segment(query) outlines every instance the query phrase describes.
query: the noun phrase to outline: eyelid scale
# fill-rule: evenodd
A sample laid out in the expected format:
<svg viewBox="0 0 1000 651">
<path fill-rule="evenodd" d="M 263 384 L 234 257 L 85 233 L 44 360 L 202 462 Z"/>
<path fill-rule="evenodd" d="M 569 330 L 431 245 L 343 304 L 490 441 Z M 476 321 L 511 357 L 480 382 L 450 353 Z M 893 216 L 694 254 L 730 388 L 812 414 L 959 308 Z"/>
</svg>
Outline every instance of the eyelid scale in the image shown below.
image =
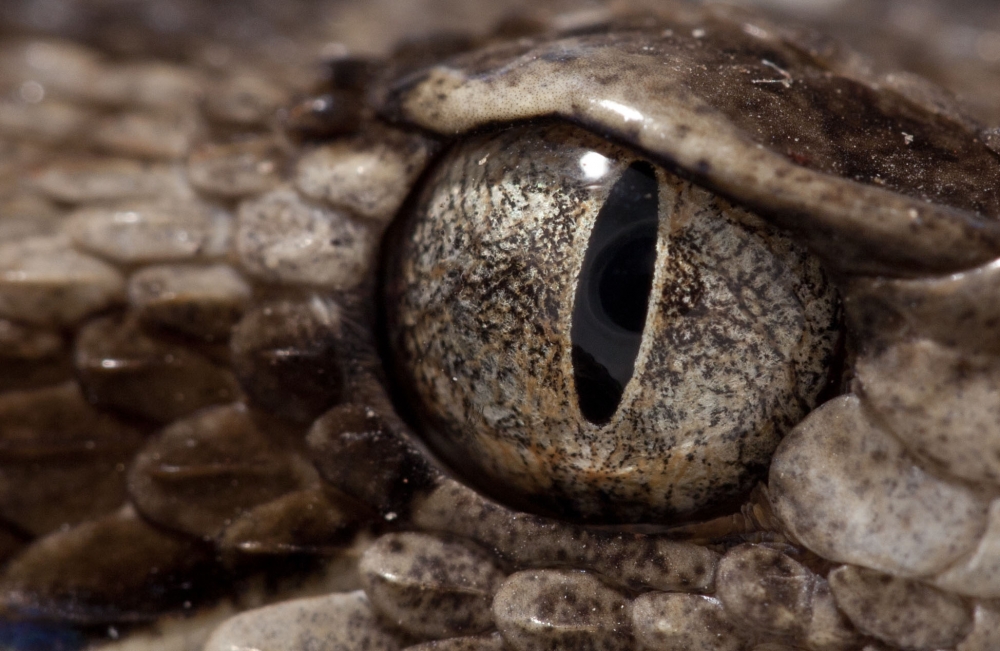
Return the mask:
<svg viewBox="0 0 1000 651">
<path fill-rule="evenodd" d="M 441 133 L 463 133 L 485 124 L 523 120 L 539 115 L 556 115 L 628 142 L 693 176 L 706 186 L 764 214 L 805 241 L 832 266 L 843 272 L 890 275 L 964 269 L 997 257 L 1000 247 L 997 156 L 960 121 L 950 122 L 931 109 L 902 95 L 884 91 L 853 69 L 842 69 L 836 61 L 807 56 L 790 39 L 754 37 L 707 12 L 688 22 L 631 26 L 612 40 L 596 34 L 536 42 L 519 57 L 519 66 L 489 65 L 489 54 L 474 53 L 428 69 L 388 92 L 383 112 Z M 780 61 L 800 79 L 797 87 L 760 88 L 751 78 L 764 62 Z M 921 132 L 922 147 L 912 147 L 901 132 Z M 851 116 L 830 114 L 842 108 L 845 96 L 853 97 Z M 687 36 L 695 25 L 705 27 L 700 37 Z"/>
</svg>

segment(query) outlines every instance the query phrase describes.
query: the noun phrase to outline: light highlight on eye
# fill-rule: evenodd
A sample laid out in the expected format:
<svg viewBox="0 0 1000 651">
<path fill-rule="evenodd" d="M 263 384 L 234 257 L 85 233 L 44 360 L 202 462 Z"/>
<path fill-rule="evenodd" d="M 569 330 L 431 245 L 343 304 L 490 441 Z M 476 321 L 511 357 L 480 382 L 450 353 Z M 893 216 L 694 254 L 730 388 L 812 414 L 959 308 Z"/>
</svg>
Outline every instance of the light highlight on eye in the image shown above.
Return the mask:
<svg viewBox="0 0 1000 651">
<path fill-rule="evenodd" d="M 609 159 L 599 153 L 591 151 L 586 153 L 580 157 L 580 167 L 586 179 L 596 180 L 604 177 L 608 172 L 610 165 Z"/>
</svg>

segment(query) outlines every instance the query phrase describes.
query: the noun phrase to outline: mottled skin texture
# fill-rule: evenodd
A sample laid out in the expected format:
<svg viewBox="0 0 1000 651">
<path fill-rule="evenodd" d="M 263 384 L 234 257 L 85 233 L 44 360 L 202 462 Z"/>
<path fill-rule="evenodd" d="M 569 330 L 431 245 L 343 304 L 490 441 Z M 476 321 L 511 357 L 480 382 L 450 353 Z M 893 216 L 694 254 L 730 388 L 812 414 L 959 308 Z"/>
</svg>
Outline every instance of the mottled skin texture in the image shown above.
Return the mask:
<svg viewBox="0 0 1000 651">
<path fill-rule="evenodd" d="M 142 3 L 108 9 L 67 2 L 65 20 L 17 2 L 5 9 L 16 32 L 52 31 L 94 43 L 112 58 L 70 52 L 49 70 L 44 57 L 6 58 L 3 150 L 4 246 L 3 352 L 31 370 L 7 372 L 9 412 L 23 415 L 23 440 L 5 441 L 5 460 L 30 459 L 38 480 L 66 485 L 120 452 L 112 443 L 133 428 L 149 437 L 142 463 L 115 462 L 119 484 L 100 494 L 107 503 L 128 499 L 125 509 L 59 501 L 59 512 L 3 532 L 8 562 L 2 580 L 5 608 L 88 624 L 147 619 L 252 571 L 261 560 L 313 553 L 358 530 L 413 529 L 444 539 L 470 539 L 493 554 L 508 579 L 492 604 L 493 622 L 514 648 L 552 648 L 560 637 L 537 630 L 553 623 L 578 646 L 631 645 L 627 630 L 653 624 L 624 617 L 637 594 L 720 593 L 726 616 L 715 619 L 719 634 L 734 634 L 727 620 L 745 618 L 734 646 L 780 642 L 815 651 L 843 651 L 873 640 L 903 649 L 943 643 L 975 651 L 997 637 L 988 599 L 1000 597 L 1000 512 L 993 475 L 956 450 L 933 450 L 934 432 L 908 437 L 915 401 L 950 428 L 955 413 L 979 407 L 961 397 L 990 392 L 996 348 L 992 266 L 969 270 L 999 256 L 997 137 L 936 88 L 906 75 L 884 77 L 825 40 L 760 20 L 681 9 L 658 18 L 624 17 L 596 29 L 609 15 L 525 12 L 493 37 L 451 38 L 402 49 L 382 65 L 338 60 L 317 88 L 319 99 L 297 100 L 316 78 L 306 61 L 343 52 L 321 47 L 328 29 L 355 48 L 382 56 L 399 35 L 467 19 L 479 34 L 505 9 L 493 3 L 477 13 L 439 2 L 433 12 L 400 12 L 374 27 L 362 17 L 368 6 L 255 3 L 238 9 L 180 2 L 163 11 Z M 737 516 L 661 534 L 583 527 L 511 510 L 454 481 L 397 413 L 414 414 L 383 389 L 374 332 L 374 243 L 408 192 L 384 192 L 387 181 L 409 189 L 427 158 L 468 132 L 541 117 L 573 121 L 722 196 L 705 199 L 714 210 L 732 201 L 783 228 L 821 257 L 848 304 L 849 354 L 842 397 L 812 414 L 779 448 L 770 476 L 771 500 L 760 490 Z M 394 649 L 422 636 L 409 622 L 448 599 L 448 574 L 420 573 L 414 590 L 380 592 L 382 614 L 401 608 L 407 614 L 383 628 L 361 594 L 278 607 L 272 620 L 251 615 L 221 628 L 208 646 L 328 643 Z M 194 298 L 184 327 L 124 306 L 126 276 L 165 259 L 226 262 L 252 285 L 252 298 L 230 344 L 191 336 L 206 302 Z M 905 360 L 919 359 L 914 376 L 937 378 L 941 359 L 959 381 L 895 395 L 879 390 L 879 373 L 895 375 Z M 957 58 L 923 70 L 969 90 L 991 76 L 990 68 Z M 839 470 L 845 479 L 838 487 L 866 506 L 848 528 L 821 485 Z M 74 428 L 47 426 L 41 398 L 93 425 L 94 439 L 79 446 Z M 895 612 L 894 574 L 945 595 Z M 19 509 L 54 509 L 45 494 L 14 488 L 4 503 L 6 521 Z M 837 562 L 876 568 L 840 567 L 839 611 L 825 576 Z M 972 98 L 978 118 L 996 122 L 986 89 Z M 177 508 L 211 485 L 226 487 L 192 511 Z M 132 65 L 156 55 L 183 61 L 191 69 Z M 205 405 L 246 414 L 226 421 L 190 412 Z M 358 163 L 358 185 L 335 182 L 348 160 Z M 850 415 L 871 441 L 850 441 L 842 426 Z M 924 493 L 942 498 L 944 517 L 919 508 Z M 185 163 L 173 164 L 198 137 L 212 142 Z M 762 613 L 739 604 L 762 593 L 775 608 Z M 974 56 L 989 62 L 992 33 L 983 31 Z M 614 608 L 593 617 L 571 605 L 590 601 Z M 811 593 L 812 603 L 782 581 L 791 572 Z M 255 445 L 229 453 L 216 444 L 242 437 Z M 549 596 L 539 601 L 528 576 L 544 577 Z M 701 618 L 674 621 L 686 641 Z M 435 548 L 431 543 L 399 560 L 414 564 Z M 935 610 L 952 615 L 948 631 L 935 629 Z M 733 545 L 746 539 L 773 543 L 750 552 Z M 343 270 L 320 264 L 310 252 L 336 257 Z M 495 649 L 496 637 L 456 645 Z M 372 141 L 413 143 L 387 153 Z M 949 433 L 975 443 L 977 426 Z M 252 453 L 271 445 L 282 451 L 263 460 Z M 944 51 L 929 25 L 928 50 Z M 941 346 L 948 354 L 899 355 Z M 923 404 L 918 390 L 946 399 Z M 366 154 L 380 172 L 360 171 Z M 929 540 L 945 557 L 922 554 Z M 241 607 L 260 603 L 240 590 Z M 365 195 L 365 178 L 382 189 Z M 124 423 L 96 418 L 114 411 Z M 863 358 L 853 385 L 854 354 Z"/>
</svg>

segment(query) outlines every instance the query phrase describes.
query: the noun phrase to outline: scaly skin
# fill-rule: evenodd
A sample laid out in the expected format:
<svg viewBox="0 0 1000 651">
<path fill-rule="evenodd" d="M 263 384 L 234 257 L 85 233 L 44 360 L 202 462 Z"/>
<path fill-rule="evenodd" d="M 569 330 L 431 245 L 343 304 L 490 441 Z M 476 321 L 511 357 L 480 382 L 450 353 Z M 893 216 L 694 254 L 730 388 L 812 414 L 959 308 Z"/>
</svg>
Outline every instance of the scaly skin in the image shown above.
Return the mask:
<svg viewBox="0 0 1000 651">
<path fill-rule="evenodd" d="M 365 636 L 376 649 L 482 633 L 465 648 L 748 648 L 771 643 L 812 650 L 866 647 L 987 649 L 999 633 L 1000 547 L 995 320 L 998 192 L 996 88 L 1000 17 L 977 3 L 919 10 L 865 3 L 785 10 L 873 51 L 875 68 L 816 36 L 785 31 L 764 19 L 669 9 L 654 23 L 620 21 L 589 36 L 551 36 L 627 14 L 635 5 L 441 2 L 400 7 L 391 2 L 230 5 L 71 2 L 52 13 L 24 1 L 5 8 L 0 80 L 7 98 L 0 108 L 0 355 L 0 508 L 6 564 L 0 590 L 8 617 L 48 620 L 47 631 L 155 620 L 165 613 L 197 610 L 191 630 L 149 643 L 140 628 L 128 644 L 200 649 L 221 617 L 262 603 L 363 588 L 365 592 L 294 603 L 222 625 L 206 649 L 302 645 L 310 634 L 359 649 Z M 646 528 L 592 528 L 510 510 L 455 480 L 399 415 L 384 386 L 376 332 L 377 242 L 436 160 L 464 131 L 552 114 L 573 121 L 759 213 L 815 251 L 845 301 L 846 351 L 823 398 L 837 395 L 788 434 L 763 483 L 734 514 L 695 524 L 645 518 Z M 699 78 L 696 70 L 729 46 L 736 75 Z M 928 83 L 882 70 L 912 68 L 966 95 L 964 108 Z M 741 79 L 780 100 L 746 115 Z M 592 601 L 591 615 L 545 608 L 552 595 Z M 563 633 L 539 633 L 524 624 L 539 619 L 564 625 Z M 628 59 L 645 46 L 662 58 L 637 75 L 648 59 Z M 472 36 L 418 40 L 440 29 L 461 29 Z M 595 83 L 587 64 L 596 61 L 612 78 Z M 856 30 L 876 16 L 886 19 L 883 30 Z M 670 139 L 678 124 L 697 137 Z M 858 149 L 881 158 L 856 165 Z M 809 135 L 808 148 L 782 141 Z M 815 131 L 803 114 L 824 120 Z"/>
</svg>

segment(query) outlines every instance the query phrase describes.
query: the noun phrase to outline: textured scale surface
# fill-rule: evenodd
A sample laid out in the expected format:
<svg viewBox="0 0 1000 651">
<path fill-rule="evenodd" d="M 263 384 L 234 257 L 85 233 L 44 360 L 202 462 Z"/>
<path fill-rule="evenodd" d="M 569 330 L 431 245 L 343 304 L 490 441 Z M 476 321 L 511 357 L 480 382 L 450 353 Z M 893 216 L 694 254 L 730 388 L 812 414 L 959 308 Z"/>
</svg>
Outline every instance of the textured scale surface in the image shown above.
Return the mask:
<svg viewBox="0 0 1000 651">
<path fill-rule="evenodd" d="M 693 3 L 395 1 L 9 0 L 0 14 L 0 648 L 213 651 L 288 649 L 526 651 L 557 649 L 784 651 L 987 651 L 1000 641 L 1000 348 L 997 337 L 1000 275 L 1000 13 L 988 2 L 829 0 L 704 5 Z M 593 234 L 627 169 L 655 184 L 652 270 L 641 311 L 626 318 L 638 352 L 620 369 L 580 355 L 573 327 Z M 590 412 L 582 381 L 615 386 L 610 403 Z"/>
</svg>

